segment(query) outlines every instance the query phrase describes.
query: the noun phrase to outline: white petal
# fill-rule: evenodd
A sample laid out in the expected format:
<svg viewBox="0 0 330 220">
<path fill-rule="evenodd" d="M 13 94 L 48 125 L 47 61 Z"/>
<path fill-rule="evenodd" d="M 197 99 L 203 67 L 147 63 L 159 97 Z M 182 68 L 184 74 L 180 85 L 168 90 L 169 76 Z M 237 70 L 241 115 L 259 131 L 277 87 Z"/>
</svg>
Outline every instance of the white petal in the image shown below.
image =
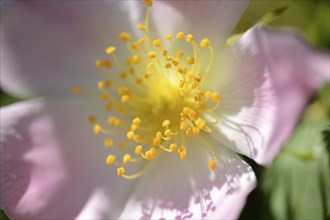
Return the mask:
<svg viewBox="0 0 330 220">
<path fill-rule="evenodd" d="M 233 45 L 233 52 L 232 69 L 227 69 L 218 76 L 220 91 L 223 99 L 218 111 L 220 122 L 217 126 L 218 132 L 213 132 L 215 138 L 219 141 L 237 152 L 244 154 L 263 164 L 269 164 L 286 141 L 297 123 L 304 108 L 311 96 L 321 85 L 329 80 L 329 54 L 324 54 L 313 49 L 298 35 L 290 31 L 270 30 L 263 27 L 256 26 L 245 34 L 238 42 Z"/>
<path fill-rule="evenodd" d="M 127 6 L 130 2 L 122 1 L 9 1 L 1 4 L 1 88 L 12 94 L 23 97 L 56 94 L 67 94 L 74 85 L 92 86 L 99 77 L 99 71 L 95 67 L 95 61 L 100 58 L 105 58 L 105 48 L 111 45 L 119 46 L 119 33 L 123 31 L 130 32 L 135 24 L 129 16 L 129 10 L 138 10 Z"/>
<path fill-rule="evenodd" d="M 171 154 L 165 153 L 159 156 L 159 159 L 152 161 L 149 168 L 139 182 L 119 219 L 227 219 L 237 218 L 245 202 L 247 195 L 255 187 L 255 177 L 251 167 L 244 163 L 241 158 L 234 153 L 224 148 L 217 148 L 218 163 L 216 172 L 210 171 L 207 164 L 209 159 L 209 154 L 205 145 L 198 140 L 187 141 L 187 157 L 186 161 L 181 161 L 176 154 Z M 208 140 L 212 144 L 212 140 Z"/>
<path fill-rule="evenodd" d="M 124 205 L 131 187 L 134 181 L 124 181 L 116 175 L 114 170 L 106 166 L 104 161 L 108 153 L 102 145 L 100 137 L 95 137 L 89 127 L 86 117 L 92 103 L 73 99 L 65 100 L 36 100 L 19 103 L 1 109 L 1 206 L 14 218 L 49 219 L 73 219 L 77 217 L 83 218 L 85 214 L 93 213 L 101 219 L 105 216 L 115 218 L 119 215 Z M 108 205 L 106 214 L 103 207 L 92 205 L 106 201 Z"/>
<path fill-rule="evenodd" d="M 151 12 L 151 17 L 155 27 L 160 35 L 163 36 L 170 33 L 175 34 L 181 31 L 187 34 L 190 33 L 194 35 L 198 41 L 205 37 L 209 38 L 216 44 L 222 42 L 231 32 L 249 3 L 249 1 L 233 1 L 219 0 L 217 1 L 178 1 L 154 2 Z"/>
</svg>

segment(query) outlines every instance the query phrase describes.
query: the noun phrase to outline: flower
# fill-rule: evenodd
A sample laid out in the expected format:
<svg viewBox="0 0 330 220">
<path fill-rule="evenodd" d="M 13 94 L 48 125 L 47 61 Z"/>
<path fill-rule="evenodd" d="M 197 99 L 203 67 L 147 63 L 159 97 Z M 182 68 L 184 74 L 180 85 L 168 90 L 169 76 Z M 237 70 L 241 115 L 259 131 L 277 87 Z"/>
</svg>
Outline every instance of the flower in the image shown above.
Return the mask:
<svg viewBox="0 0 330 220">
<path fill-rule="evenodd" d="M 155 2 L 150 9 L 150 26 L 143 20 L 145 7 L 139 2 L 69 2 L 13 2 L 5 3 L 1 21 L 2 76 L 1 86 L 12 94 L 49 97 L 21 102 L 1 109 L 1 205 L 12 217 L 40 219 L 68 219 L 143 218 L 148 219 L 171 218 L 184 219 L 188 218 L 231 219 L 238 216 L 247 195 L 255 186 L 255 177 L 253 171 L 235 152 L 246 155 L 262 164 L 269 164 L 288 137 L 298 120 L 299 116 L 311 95 L 325 81 L 329 81 L 329 56 L 313 51 L 297 34 L 289 31 L 271 30 L 259 25 L 252 28 L 230 47 L 223 47 L 226 38 L 246 7 L 247 2 L 212 1 L 208 2 Z M 133 100 L 144 84 L 127 78 L 110 83 L 91 66 L 105 48 L 108 54 L 113 55 L 115 47 L 108 47 L 109 41 L 116 46 L 116 57 L 110 57 L 112 64 L 123 61 L 127 54 L 117 47 L 123 43 L 112 37 L 122 32 L 120 39 L 125 42 L 131 36 L 143 37 L 143 32 L 134 26 L 141 22 L 140 29 L 151 30 L 146 33 L 159 38 L 149 38 L 150 48 L 158 46 L 160 37 L 180 33 L 174 43 L 175 48 L 183 47 L 186 55 L 193 44 L 191 55 L 185 56 L 187 75 L 182 78 L 172 77 L 161 77 L 167 67 L 159 67 L 161 71 L 143 75 L 143 80 L 153 89 L 137 98 L 146 100 Z M 146 147 L 127 146 L 123 149 L 110 146 L 124 140 L 130 143 L 140 127 L 146 136 L 154 135 L 151 143 L 157 152 L 161 152 L 157 131 L 169 141 L 167 148 L 172 142 L 186 147 L 178 153 L 155 153 L 150 146 L 148 159 Z M 110 117 L 104 103 L 95 94 L 104 93 L 106 86 L 127 86 L 118 91 L 118 103 L 135 105 L 111 112 L 110 129 L 105 129 L 102 123 Z M 118 166 L 118 176 L 115 169 L 106 165 L 114 162 L 114 155 L 124 155 L 122 164 L 131 160 L 135 152 L 146 163 L 134 163 L 127 171 Z M 107 77 L 110 64 L 107 57 L 96 63 Z M 189 68 L 197 68 L 199 63 L 205 75 L 188 77 Z M 67 96 L 73 83 L 79 85 L 74 92 L 85 92 L 86 96 Z M 160 51 L 145 49 L 147 57 L 160 56 Z M 126 181 L 128 171 L 141 177 Z M 138 109 L 142 107 L 151 109 L 142 115 Z M 200 97 L 194 87 L 200 86 L 203 90 Z M 198 101 L 202 101 L 209 113 L 204 112 Z M 181 79 L 189 82 L 189 87 L 181 86 Z M 193 39 L 202 41 L 201 46 L 195 46 Z M 133 55 L 131 61 L 138 63 L 139 58 Z M 174 141 L 176 137 L 183 137 L 184 142 Z M 113 135 L 100 138 L 103 132 Z M 172 119 L 172 115 L 181 115 L 180 119 Z M 150 116 L 152 120 L 146 122 L 146 116 Z M 85 117 L 90 116 L 91 126 Z M 109 95 L 113 95 L 118 90 L 112 90 Z M 28 23 L 22 27 L 22 19 Z M 208 62 L 210 56 L 215 62 Z M 121 116 L 126 110 L 128 115 Z M 179 88 L 185 88 L 180 94 Z"/>
</svg>

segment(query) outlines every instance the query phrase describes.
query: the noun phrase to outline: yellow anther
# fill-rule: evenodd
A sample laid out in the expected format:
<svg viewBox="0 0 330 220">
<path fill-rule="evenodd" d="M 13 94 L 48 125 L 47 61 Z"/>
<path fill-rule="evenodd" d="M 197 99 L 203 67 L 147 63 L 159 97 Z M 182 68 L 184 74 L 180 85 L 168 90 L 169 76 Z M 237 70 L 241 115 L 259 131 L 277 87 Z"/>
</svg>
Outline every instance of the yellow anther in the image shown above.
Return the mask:
<svg viewBox="0 0 330 220">
<path fill-rule="evenodd" d="M 161 53 L 162 53 L 163 56 L 166 56 L 168 53 L 169 52 L 165 49 L 163 49 Z"/>
<path fill-rule="evenodd" d="M 105 92 L 106 93 L 102 93 L 101 97 L 100 95 L 101 100 L 105 101 L 109 99 L 110 98 L 109 94 Z"/>
<path fill-rule="evenodd" d="M 190 43 L 193 42 L 194 39 L 193 36 L 194 35 L 188 34 L 186 38 L 186 41 Z"/>
<path fill-rule="evenodd" d="M 216 162 L 213 158 L 213 160 L 209 160 L 208 163 L 209 168 L 214 171 L 215 169 L 216 171 Z"/>
<path fill-rule="evenodd" d="M 165 68 L 169 69 L 170 68 L 173 66 L 169 63 L 166 63 L 165 66 Z"/>
<path fill-rule="evenodd" d="M 152 68 L 154 65 L 154 63 L 148 63 L 147 68 L 148 70 Z"/>
<path fill-rule="evenodd" d="M 127 133 L 127 138 L 129 139 L 133 139 L 134 135 L 135 135 L 134 132 L 135 131 L 130 131 L 128 132 Z"/>
<path fill-rule="evenodd" d="M 152 149 L 151 147 L 149 151 L 152 153 L 153 157 L 156 155 L 156 150 L 153 146 Z"/>
<path fill-rule="evenodd" d="M 125 110 L 127 109 L 122 106 L 118 106 L 117 109 L 118 112 L 123 115 L 124 114 L 125 114 L 127 110 Z"/>
<path fill-rule="evenodd" d="M 181 49 L 180 51 L 177 52 L 177 57 L 180 59 L 183 57 L 184 53 Z"/>
<path fill-rule="evenodd" d="M 173 134 L 173 133 L 170 129 L 166 129 L 164 133 L 167 138 L 171 138 Z"/>
<path fill-rule="evenodd" d="M 195 61 L 194 57 L 189 57 L 191 56 L 187 57 L 186 62 L 191 65 L 195 63 Z"/>
<path fill-rule="evenodd" d="M 142 84 L 143 82 L 143 78 L 138 78 L 140 79 L 136 79 L 135 82 L 138 84 Z"/>
<path fill-rule="evenodd" d="M 202 48 L 205 48 L 210 46 L 210 40 L 207 38 L 205 38 L 201 40 L 200 45 Z"/>
<path fill-rule="evenodd" d="M 126 164 L 128 163 L 131 158 L 131 155 L 129 154 L 125 154 L 123 157 L 123 163 Z"/>
<path fill-rule="evenodd" d="M 120 35 L 120 39 L 125 42 L 127 42 L 131 39 L 131 35 L 125 32 L 121 32 Z"/>
<path fill-rule="evenodd" d="M 106 104 L 106 109 L 109 111 L 111 111 L 113 108 L 114 107 L 112 103 L 110 103 L 110 102 Z"/>
<path fill-rule="evenodd" d="M 153 46 L 161 46 L 162 45 L 162 41 L 159 39 L 157 39 L 153 41 Z"/>
<path fill-rule="evenodd" d="M 175 66 L 177 66 L 179 64 L 179 60 L 177 59 L 175 59 L 172 61 Z"/>
<path fill-rule="evenodd" d="M 186 68 L 182 67 L 178 67 L 177 70 L 180 74 L 185 74 L 186 72 Z"/>
<path fill-rule="evenodd" d="M 204 95 L 205 95 L 205 97 L 207 100 L 211 98 L 212 96 L 212 92 L 210 91 L 206 91 Z"/>
<path fill-rule="evenodd" d="M 141 121 L 141 119 L 137 117 L 133 119 L 132 123 L 136 125 L 140 125 Z"/>
<path fill-rule="evenodd" d="M 135 154 L 140 155 L 141 155 L 142 151 L 142 145 L 137 145 L 135 148 Z"/>
<path fill-rule="evenodd" d="M 105 86 L 106 88 L 111 87 L 112 83 L 112 81 L 110 80 L 108 80 L 104 82 L 105 84 Z"/>
<path fill-rule="evenodd" d="M 108 155 L 106 159 L 106 163 L 107 165 L 111 165 L 115 163 L 116 157 L 117 156 L 112 155 Z"/>
<path fill-rule="evenodd" d="M 149 151 L 151 150 L 147 151 L 145 155 L 148 160 L 152 160 L 153 159 L 153 155 L 151 151 Z"/>
<path fill-rule="evenodd" d="M 187 151 L 183 150 L 181 151 L 180 151 L 179 155 L 181 160 L 186 160 L 186 152 Z"/>
<path fill-rule="evenodd" d="M 123 176 L 125 173 L 125 168 L 124 167 L 121 167 L 117 168 L 117 175 L 119 176 Z"/>
<path fill-rule="evenodd" d="M 98 84 L 98 89 L 101 91 L 105 89 L 106 85 L 104 81 L 99 81 Z"/>
<path fill-rule="evenodd" d="M 111 54 L 115 52 L 116 50 L 116 48 L 112 46 L 111 46 L 107 48 L 106 47 L 106 52 L 107 54 Z"/>
<path fill-rule="evenodd" d="M 165 36 L 166 41 L 167 40 L 171 40 L 172 38 L 172 34 L 169 34 Z"/>
<path fill-rule="evenodd" d="M 188 128 L 186 131 L 186 136 L 189 137 L 193 136 L 193 133 L 191 128 Z"/>
<path fill-rule="evenodd" d="M 140 61 L 140 57 L 137 55 L 133 55 L 132 58 L 133 63 L 138 64 Z"/>
<path fill-rule="evenodd" d="M 159 146 L 161 143 L 161 138 L 157 138 L 157 137 L 153 139 L 153 145 L 155 146 Z"/>
<path fill-rule="evenodd" d="M 99 68 L 103 66 L 103 61 L 101 60 L 96 60 L 95 65 L 95 66 Z"/>
<path fill-rule="evenodd" d="M 139 23 L 137 26 L 138 29 L 143 30 L 147 30 L 147 26 L 144 25 Z"/>
<path fill-rule="evenodd" d="M 179 85 L 180 89 L 181 88 L 184 86 L 185 82 L 185 80 L 180 80 Z"/>
<path fill-rule="evenodd" d="M 97 120 L 95 116 L 89 116 L 88 119 L 89 123 L 93 124 L 96 123 Z"/>
<path fill-rule="evenodd" d="M 178 32 L 176 36 L 177 39 L 179 40 L 183 40 L 184 38 L 185 37 L 183 32 Z"/>
<path fill-rule="evenodd" d="M 121 102 L 123 103 L 127 103 L 129 101 L 130 97 L 128 95 L 125 95 L 121 96 Z"/>
<path fill-rule="evenodd" d="M 106 138 L 104 141 L 104 145 L 105 147 L 109 147 L 113 146 L 114 143 L 112 139 L 110 138 Z"/>
<path fill-rule="evenodd" d="M 122 150 L 123 149 L 126 147 L 126 144 L 123 140 L 122 142 L 120 142 L 119 146 Z"/>
<path fill-rule="evenodd" d="M 117 128 L 118 127 L 122 124 L 121 120 L 117 119 L 115 119 L 114 124 Z"/>
<path fill-rule="evenodd" d="M 100 125 L 96 124 L 95 124 L 93 128 L 93 130 L 96 135 L 100 134 L 100 133 L 102 129 Z"/>
<path fill-rule="evenodd" d="M 144 38 L 140 38 L 137 43 L 140 45 L 146 40 Z"/>
<path fill-rule="evenodd" d="M 212 97 L 213 101 L 218 102 L 220 101 L 220 94 L 218 92 L 214 92 L 212 95 Z"/>
<path fill-rule="evenodd" d="M 73 94 L 77 94 L 81 93 L 82 89 L 80 86 L 76 86 L 72 88 L 72 92 Z"/>
<path fill-rule="evenodd" d="M 138 128 L 138 126 L 134 124 L 133 123 L 130 127 L 131 132 L 132 131 L 136 131 Z"/>
<path fill-rule="evenodd" d="M 130 74 L 135 74 L 135 69 L 133 68 L 129 68 L 129 70 L 128 70 Z"/>
<path fill-rule="evenodd" d="M 152 7 L 152 2 L 153 4 L 152 0 L 144 0 L 144 4 L 148 7 Z"/>
<path fill-rule="evenodd" d="M 148 55 L 149 58 L 154 59 L 156 57 L 156 53 L 154 52 L 149 52 Z"/>
<path fill-rule="evenodd" d="M 159 130 L 156 134 L 156 138 L 159 138 L 159 140 L 162 136 L 162 134 Z"/>
<path fill-rule="evenodd" d="M 168 120 L 164 120 L 162 123 L 162 127 L 168 127 L 170 125 L 170 121 Z"/>
<path fill-rule="evenodd" d="M 177 144 L 171 144 L 170 147 L 170 151 L 172 152 L 176 152 L 177 150 Z"/>
<path fill-rule="evenodd" d="M 115 123 L 116 119 L 115 117 L 110 117 L 107 119 L 107 123 L 113 125 Z"/>
<path fill-rule="evenodd" d="M 142 142 L 144 139 L 144 135 L 134 135 L 133 138 L 134 141 L 137 142 Z"/>
<path fill-rule="evenodd" d="M 146 72 L 144 77 L 147 79 L 150 78 L 151 75 L 152 77 L 152 73 L 148 72 Z"/>
<path fill-rule="evenodd" d="M 139 50 L 140 49 L 140 45 L 138 43 L 134 42 L 132 43 L 131 44 L 131 48 L 134 50 Z"/>
<path fill-rule="evenodd" d="M 120 74 L 120 78 L 123 79 L 125 79 L 127 77 L 127 73 L 125 72 L 121 72 Z"/>
<path fill-rule="evenodd" d="M 102 66 L 103 66 L 107 68 L 111 68 L 112 66 L 112 64 L 110 60 L 104 60 Z"/>
<path fill-rule="evenodd" d="M 129 88 L 122 86 L 123 87 L 119 87 L 117 91 L 119 95 L 131 95 L 131 92 Z"/>
</svg>

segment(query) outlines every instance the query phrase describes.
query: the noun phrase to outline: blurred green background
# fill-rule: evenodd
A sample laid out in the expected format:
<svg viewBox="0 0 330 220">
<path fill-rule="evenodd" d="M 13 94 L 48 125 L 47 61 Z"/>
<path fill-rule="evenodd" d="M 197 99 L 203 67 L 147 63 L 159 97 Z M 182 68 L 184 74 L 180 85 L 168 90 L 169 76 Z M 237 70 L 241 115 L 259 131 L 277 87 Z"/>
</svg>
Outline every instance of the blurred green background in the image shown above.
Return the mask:
<svg viewBox="0 0 330 220">
<path fill-rule="evenodd" d="M 329 169 L 330 165 L 329 160 L 330 136 L 329 120 L 330 98 L 330 86 L 326 85 L 311 101 L 304 114 L 302 120 L 297 128 L 295 133 L 289 142 L 277 157 L 271 167 L 262 167 L 247 158 L 245 158 L 255 171 L 258 179 L 258 187 L 250 194 L 246 205 L 239 219 L 280 219 L 330 219 L 330 185 L 329 177 L 330 173 Z M 234 34 L 242 33 L 251 27 L 267 13 L 283 6 L 288 6 L 287 10 L 272 22 L 268 25 L 279 27 L 293 27 L 302 33 L 314 46 L 324 50 L 330 50 L 330 19 L 329 15 L 330 7 L 330 1 L 326 0 L 292 1 L 273 0 L 269 1 L 265 0 L 253 0 L 234 31 Z M 0 89 L 0 106 L 4 106 L 21 100 L 11 97 Z M 6 219 L 3 213 L 0 212 L 0 219 Z"/>
</svg>

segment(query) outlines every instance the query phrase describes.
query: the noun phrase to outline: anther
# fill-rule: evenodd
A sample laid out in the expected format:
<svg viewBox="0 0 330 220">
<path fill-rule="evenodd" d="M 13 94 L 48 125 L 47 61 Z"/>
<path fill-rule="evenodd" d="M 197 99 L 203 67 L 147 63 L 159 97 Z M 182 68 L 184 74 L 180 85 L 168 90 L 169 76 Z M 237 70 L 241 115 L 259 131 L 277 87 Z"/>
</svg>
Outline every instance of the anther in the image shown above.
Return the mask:
<svg viewBox="0 0 330 220">
<path fill-rule="evenodd" d="M 205 38 L 201 40 L 200 45 L 202 48 L 205 48 L 210 46 L 210 40 L 206 38 Z"/>
<path fill-rule="evenodd" d="M 172 152 L 176 152 L 177 150 L 177 144 L 171 144 L 170 147 L 170 151 Z"/>
<path fill-rule="evenodd" d="M 72 92 L 73 94 L 77 94 L 81 93 L 82 90 L 80 86 L 76 86 L 72 88 Z"/>
<path fill-rule="evenodd" d="M 123 95 L 121 98 L 121 102 L 123 103 L 127 103 L 129 101 L 130 97 L 127 95 Z"/>
<path fill-rule="evenodd" d="M 184 33 L 182 32 L 178 32 L 176 36 L 177 39 L 179 40 L 183 40 L 184 38 Z"/>
<path fill-rule="evenodd" d="M 138 125 L 141 123 L 141 119 L 137 117 L 133 119 L 133 124 Z"/>
<path fill-rule="evenodd" d="M 106 163 L 107 165 L 111 165 L 115 163 L 116 157 L 117 156 L 112 155 L 108 155 L 106 159 Z"/>
<path fill-rule="evenodd" d="M 216 162 L 213 158 L 213 160 L 209 160 L 208 163 L 209 168 L 214 171 L 215 169 L 216 171 Z"/>
<path fill-rule="evenodd" d="M 100 125 L 96 124 L 95 124 L 93 128 L 93 130 L 96 135 L 100 134 L 100 133 L 102 129 Z"/>
<path fill-rule="evenodd" d="M 153 41 L 153 46 L 161 46 L 162 45 L 162 41 L 159 39 L 157 39 Z"/>
<path fill-rule="evenodd" d="M 166 41 L 167 40 L 171 40 L 172 38 L 172 34 L 169 34 L 165 36 Z"/>
<path fill-rule="evenodd" d="M 126 164 L 128 163 L 131 158 L 131 155 L 129 154 L 125 154 L 123 157 L 123 163 Z"/>
<path fill-rule="evenodd" d="M 142 145 L 137 145 L 135 148 L 135 154 L 140 155 L 141 155 L 142 151 Z"/>
<path fill-rule="evenodd" d="M 100 91 L 104 90 L 106 86 L 104 81 L 99 81 L 98 84 L 98 88 Z"/>
<path fill-rule="evenodd" d="M 121 33 L 120 34 L 120 39 L 125 42 L 128 42 L 131 38 L 130 34 L 126 33 L 127 32 L 123 32 Z"/>
<path fill-rule="evenodd" d="M 117 175 L 119 176 L 123 176 L 125 173 L 125 168 L 124 167 L 121 167 L 117 168 Z"/>
<path fill-rule="evenodd" d="M 109 147 L 113 146 L 114 143 L 112 139 L 110 138 L 106 138 L 104 141 L 104 145 L 105 147 Z"/>
<path fill-rule="evenodd" d="M 191 65 L 195 63 L 195 59 L 192 57 L 187 57 L 186 62 Z"/>
<path fill-rule="evenodd" d="M 162 123 L 162 127 L 168 127 L 170 125 L 170 121 L 168 120 L 164 120 Z"/>
<path fill-rule="evenodd" d="M 97 120 L 95 116 L 89 116 L 88 119 L 89 123 L 93 124 L 96 123 Z"/>
<path fill-rule="evenodd" d="M 154 52 L 149 52 L 148 55 L 149 58 L 154 59 L 156 57 L 156 53 Z"/>
<path fill-rule="evenodd" d="M 147 26 L 144 25 L 139 23 L 137 26 L 138 29 L 143 30 L 147 30 Z"/>
<path fill-rule="evenodd" d="M 111 46 L 107 48 L 106 51 L 107 54 L 111 54 L 115 52 L 116 50 L 116 48 L 112 46 Z"/>
<path fill-rule="evenodd" d="M 144 0 L 144 4 L 148 7 L 152 7 L 152 2 L 153 4 L 152 0 Z"/>
<path fill-rule="evenodd" d="M 188 34 L 186 38 L 186 41 L 190 43 L 194 40 L 193 36 L 190 34 Z"/>
<path fill-rule="evenodd" d="M 127 137 L 128 139 L 132 139 L 134 136 L 134 131 L 130 131 L 128 132 L 127 133 Z"/>
</svg>

